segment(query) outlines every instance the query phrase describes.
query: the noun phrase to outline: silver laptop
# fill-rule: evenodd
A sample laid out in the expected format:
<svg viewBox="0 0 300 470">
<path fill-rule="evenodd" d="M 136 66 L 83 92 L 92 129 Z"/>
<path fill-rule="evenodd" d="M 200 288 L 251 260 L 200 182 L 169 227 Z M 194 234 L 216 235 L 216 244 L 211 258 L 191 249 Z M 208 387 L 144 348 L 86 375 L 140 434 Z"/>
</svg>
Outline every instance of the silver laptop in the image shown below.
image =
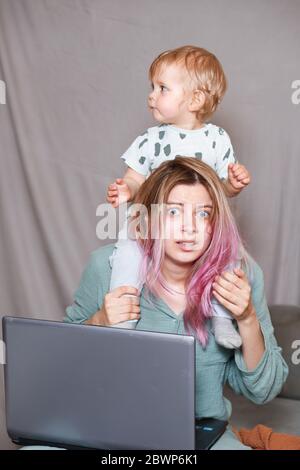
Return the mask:
<svg viewBox="0 0 300 470">
<path fill-rule="evenodd" d="M 118 449 L 198 449 L 209 448 L 223 434 L 227 423 L 213 419 L 195 420 L 195 338 L 190 336 L 125 329 L 72 324 L 50 321 L 5 317 L 3 321 L 3 330 L 6 349 L 5 386 L 7 431 L 13 441 L 22 444 L 40 443 L 68 448 Z"/>
</svg>

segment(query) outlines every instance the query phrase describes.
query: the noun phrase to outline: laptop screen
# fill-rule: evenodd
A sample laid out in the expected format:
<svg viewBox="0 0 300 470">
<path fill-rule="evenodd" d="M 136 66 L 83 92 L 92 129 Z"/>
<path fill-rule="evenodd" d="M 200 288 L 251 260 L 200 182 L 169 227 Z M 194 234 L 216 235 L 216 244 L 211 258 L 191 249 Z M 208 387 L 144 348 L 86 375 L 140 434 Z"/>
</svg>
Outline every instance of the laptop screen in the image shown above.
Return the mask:
<svg viewBox="0 0 300 470">
<path fill-rule="evenodd" d="M 6 346 L 5 384 L 7 428 L 12 439 L 16 441 L 21 439 L 100 449 L 195 449 L 195 338 L 191 336 L 64 323 L 49 321 L 4 317 L 4 339 Z"/>
</svg>

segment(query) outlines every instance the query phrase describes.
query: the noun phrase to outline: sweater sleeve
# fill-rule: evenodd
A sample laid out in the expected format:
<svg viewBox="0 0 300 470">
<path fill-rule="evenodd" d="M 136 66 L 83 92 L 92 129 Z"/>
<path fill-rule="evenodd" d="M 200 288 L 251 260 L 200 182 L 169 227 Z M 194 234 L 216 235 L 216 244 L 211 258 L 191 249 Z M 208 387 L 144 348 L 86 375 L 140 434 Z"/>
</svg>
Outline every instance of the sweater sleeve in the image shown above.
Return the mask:
<svg viewBox="0 0 300 470">
<path fill-rule="evenodd" d="M 106 272 L 105 268 L 108 263 L 105 254 L 101 248 L 92 253 L 81 277 L 79 286 L 74 295 L 74 300 L 72 304 L 66 308 L 66 314 L 63 321 L 70 323 L 83 323 L 88 319 L 102 307 L 104 296 L 108 289 L 109 276 Z"/>
<path fill-rule="evenodd" d="M 226 366 L 226 378 L 230 386 L 237 394 L 241 394 L 253 402 L 259 404 L 265 403 L 272 400 L 281 390 L 288 374 L 288 367 L 281 354 L 281 350 L 276 341 L 272 324 L 264 292 L 264 282 L 262 270 L 255 262 L 253 268 L 252 295 L 252 299 L 261 328 L 265 344 L 265 351 L 259 363 L 255 369 L 249 371 L 244 361 L 241 350 L 236 350 L 233 357 L 229 361 Z"/>
</svg>

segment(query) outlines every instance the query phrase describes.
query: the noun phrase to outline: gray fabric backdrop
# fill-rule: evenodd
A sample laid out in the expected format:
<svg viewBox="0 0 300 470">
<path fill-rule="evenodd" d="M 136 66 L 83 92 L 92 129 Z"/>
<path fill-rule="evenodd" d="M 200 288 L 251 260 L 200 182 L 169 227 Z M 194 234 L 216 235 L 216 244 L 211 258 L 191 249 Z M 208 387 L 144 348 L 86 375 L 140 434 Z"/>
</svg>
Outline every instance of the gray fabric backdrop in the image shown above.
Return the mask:
<svg viewBox="0 0 300 470">
<path fill-rule="evenodd" d="M 251 2 L 239 0 L 151 0 L 0 0 L 0 79 L 6 83 L 6 104 L 0 104 L 0 207 L 1 211 L 0 236 L 0 313 L 61 320 L 66 305 L 70 302 L 89 253 L 103 243 L 96 238 L 96 206 L 105 199 L 105 187 L 113 178 L 122 174 L 124 166 L 118 158 L 140 132 L 154 123 L 147 110 L 146 101 L 148 89 L 147 69 L 154 57 L 163 50 L 186 44 L 200 45 L 214 52 L 222 62 L 229 80 L 229 91 L 212 121 L 224 127 L 230 133 L 238 158 L 252 171 L 253 183 L 233 204 L 247 246 L 264 270 L 268 302 L 299 304 L 300 259 L 299 255 L 300 201 L 299 177 L 300 173 L 299 142 L 300 104 L 292 103 L 292 83 L 300 77 L 300 0 L 255 0 Z M 1 365 L 0 448 L 7 448 L 10 444 L 5 432 L 2 380 Z"/>
</svg>

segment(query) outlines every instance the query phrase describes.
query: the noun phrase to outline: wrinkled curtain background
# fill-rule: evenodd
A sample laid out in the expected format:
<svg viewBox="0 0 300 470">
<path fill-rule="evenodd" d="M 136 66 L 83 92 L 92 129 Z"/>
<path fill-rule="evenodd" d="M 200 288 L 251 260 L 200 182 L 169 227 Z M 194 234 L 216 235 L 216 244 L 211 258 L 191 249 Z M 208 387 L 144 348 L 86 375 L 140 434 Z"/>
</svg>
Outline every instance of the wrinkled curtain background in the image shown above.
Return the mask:
<svg viewBox="0 0 300 470">
<path fill-rule="evenodd" d="M 300 104 L 292 103 L 292 83 L 300 77 L 300 1 L 256 0 L 251 2 L 236 0 L 151 0 L 0 0 L 0 79 L 6 83 L 6 104 L 0 104 L 0 314 L 60 320 L 78 284 L 81 272 L 91 251 L 104 243 L 96 238 L 96 209 L 99 203 L 104 202 L 106 185 L 123 172 L 123 164 L 118 158 L 141 131 L 154 124 L 146 106 L 146 99 L 148 90 L 147 69 L 154 57 L 163 50 L 186 44 L 197 44 L 214 52 L 222 62 L 229 81 L 229 89 L 221 106 L 211 121 L 224 127 L 230 134 L 238 157 L 251 171 L 253 178 L 251 186 L 232 203 L 248 248 L 264 270 L 267 296 L 269 303 L 300 304 L 299 284 L 300 172 L 299 146 Z M 0 449 L 12 446 L 5 431 L 2 366 L 1 365 Z"/>
</svg>

